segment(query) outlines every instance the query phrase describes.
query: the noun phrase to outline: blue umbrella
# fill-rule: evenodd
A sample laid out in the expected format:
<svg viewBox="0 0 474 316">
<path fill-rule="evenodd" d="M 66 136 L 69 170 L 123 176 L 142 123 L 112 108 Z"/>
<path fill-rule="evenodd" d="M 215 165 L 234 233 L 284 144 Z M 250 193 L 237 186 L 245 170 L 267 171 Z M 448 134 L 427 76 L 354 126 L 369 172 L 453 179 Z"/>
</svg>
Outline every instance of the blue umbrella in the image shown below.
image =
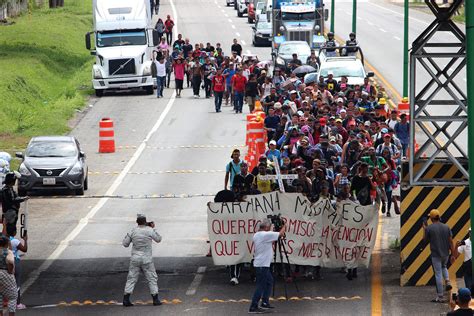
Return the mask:
<svg viewBox="0 0 474 316">
<path fill-rule="evenodd" d="M 318 73 L 310 73 L 306 75 L 305 75 L 304 79 L 304 83 L 306 84 L 310 84 L 316 82 L 317 82 L 318 78 Z"/>
</svg>

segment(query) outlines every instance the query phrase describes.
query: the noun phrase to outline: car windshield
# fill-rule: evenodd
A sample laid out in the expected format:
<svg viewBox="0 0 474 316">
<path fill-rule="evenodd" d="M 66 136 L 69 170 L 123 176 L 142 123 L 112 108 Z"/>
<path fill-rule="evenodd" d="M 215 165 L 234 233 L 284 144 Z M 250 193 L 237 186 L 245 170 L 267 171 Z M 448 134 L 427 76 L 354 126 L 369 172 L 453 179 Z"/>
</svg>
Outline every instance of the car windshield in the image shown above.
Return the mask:
<svg viewBox="0 0 474 316">
<path fill-rule="evenodd" d="M 363 67 L 361 67 L 359 63 L 341 63 L 336 65 L 334 65 L 328 66 L 330 67 L 321 68 L 320 75 L 326 77 L 328 76 L 328 72 L 332 71 L 335 78 L 338 78 L 342 76 L 353 77 L 365 77 L 365 75 Z"/>
<path fill-rule="evenodd" d="M 283 45 L 285 44 L 280 45 L 279 52 L 279 54 L 284 55 L 291 55 L 295 52 L 298 56 L 302 55 L 305 56 L 309 56 L 311 53 L 310 47 L 306 44 L 298 44 L 290 43 L 292 44 Z"/>
<path fill-rule="evenodd" d="M 267 22 L 259 22 L 258 24 L 257 22 L 256 28 L 259 30 L 267 30 L 271 29 L 271 24 Z"/>
<path fill-rule="evenodd" d="M 285 21 L 310 21 L 314 20 L 315 16 L 314 12 L 301 13 L 283 12 L 281 13 L 282 17 L 282 20 Z"/>
<path fill-rule="evenodd" d="M 111 47 L 115 46 L 136 45 L 146 45 L 147 41 L 146 40 L 146 35 L 144 30 L 130 30 L 126 31 L 105 31 L 97 33 L 97 47 Z"/>
<path fill-rule="evenodd" d="M 27 157 L 72 157 L 77 156 L 77 149 L 74 143 L 70 142 L 62 141 L 40 141 L 31 143 L 27 149 L 26 154 Z"/>
</svg>

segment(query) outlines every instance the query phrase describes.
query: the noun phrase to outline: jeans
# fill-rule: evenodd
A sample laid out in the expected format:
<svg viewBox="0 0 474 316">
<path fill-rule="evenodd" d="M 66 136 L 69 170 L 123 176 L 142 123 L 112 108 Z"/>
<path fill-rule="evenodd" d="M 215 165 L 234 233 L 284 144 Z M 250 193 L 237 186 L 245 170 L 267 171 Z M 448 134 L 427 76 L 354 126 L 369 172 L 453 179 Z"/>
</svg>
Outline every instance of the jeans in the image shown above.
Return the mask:
<svg viewBox="0 0 474 316">
<path fill-rule="evenodd" d="M 256 289 L 252 298 L 252 302 L 250 308 L 250 309 L 254 309 L 258 308 L 259 301 L 262 299 L 262 303 L 269 306 L 269 297 L 272 289 L 273 283 L 273 277 L 271 273 L 270 267 L 255 267 L 256 273 Z"/>
<path fill-rule="evenodd" d="M 409 144 L 403 144 L 402 142 L 401 146 L 402 144 L 402 157 L 406 157 L 407 151 Z"/>
<path fill-rule="evenodd" d="M 436 284 L 436 286 L 438 297 L 442 298 L 443 296 L 444 291 L 443 286 L 443 279 L 445 280 L 448 285 L 449 283 L 449 276 L 447 267 L 447 263 L 449 258 L 449 256 L 445 257 L 431 257 L 432 264 L 435 276 Z"/>
<path fill-rule="evenodd" d="M 209 98 L 211 96 L 211 92 L 212 82 L 210 79 L 206 78 L 204 80 L 204 84 L 205 94 L 206 98 Z"/>
<path fill-rule="evenodd" d="M 243 103 L 244 93 L 242 92 L 235 92 L 234 95 L 234 110 L 237 112 L 241 112 L 243 107 Z"/>
<path fill-rule="evenodd" d="M 166 34 L 167 44 L 170 45 L 172 44 L 172 32 L 167 32 Z"/>
<path fill-rule="evenodd" d="M 223 97 L 224 92 L 222 91 L 214 91 L 215 101 L 215 107 L 216 111 L 220 111 L 222 103 Z"/>
<path fill-rule="evenodd" d="M 201 80 L 202 80 L 200 75 L 194 75 L 193 78 L 193 93 L 195 96 L 199 96 L 199 93 L 201 84 Z"/>
<path fill-rule="evenodd" d="M 240 277 L 242 264 L 238 264 L 236 265 L 230 265 L 229 267 L 229 271 L 230 279 L 235 278 L 239 279 Z"/>
<path fill-rule="evenodd" d="M 163 77 L 158 76 L 157 79 L 157 94 L 158 98 L 159 96 L 163 97 L 163 92 L 166 82 L 166 76 L 161 76 Z"/>
</svg>

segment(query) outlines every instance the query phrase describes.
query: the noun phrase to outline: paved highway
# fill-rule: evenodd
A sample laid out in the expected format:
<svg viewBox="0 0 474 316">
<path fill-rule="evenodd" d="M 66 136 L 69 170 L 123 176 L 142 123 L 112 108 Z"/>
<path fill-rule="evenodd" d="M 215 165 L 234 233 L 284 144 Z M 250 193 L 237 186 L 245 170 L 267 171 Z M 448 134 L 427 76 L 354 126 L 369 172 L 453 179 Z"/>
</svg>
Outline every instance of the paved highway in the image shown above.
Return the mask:
<svg viewBox="0 0 474 316">
<path fill-rule="evenodd" d="M 229 286 L 225 268 L 213 266 L 211 258 L 204 257 L 208 251 L 207 238 L 206 203 L 211 197 L 179 197 L 185 195 L 213 194 L 223 188 L 224 170 L 232 148 L 243 145 L 245 134 L 245 115 L 235 115 L 228 106 L 219 115 L 214 112 L 213 99 L 192 99 L 192 91 L 186 88 L 181 99 L 176 99 L 172 89 L 166 89 L 163 100 L 137 93 L 124 92 L 90 100 L 91 106 L 82 114 L 72 133 L 80 140 L 88 155 L 90 174 L 88 195 L 167 195 L 163 198 L 133 199 L 38 199 L 29 201 L 30 221 L 30 250 L 24 261 L 24 303 L 30 307 L 19 315 L 152 315 L 159 313 L 174 315 L 240 315 L 246 313 L 249 303 L 244 301 L 250 298 L 254 285 L 245 272 L 238 287 Z M 361 269 L 358 279 L 349 283 L 339 271 L 323 270 L 324 281 L 299 280 L 299 293 L 292 284 L 288 284 L 289 296 L 300 298 L 287 302 L 274 302 L 281 314 L 313 315 L 318 314 L 351 315 L 369 315 L 372 307 L 372 275 L 368 269 Z M 233 37 L 238 38 L 244 47 L 244 51 L 258 54 L 262 60 L 270 57 L 270 48 L 255 48 L 251 46 L 251 29 L 244 18 L 238 19 L 233 9 L 225 7 L 225 0 L 174 0 L 172 5 L 167 1 L 162 1 L 161 16 L 172 13 L 179 31 L 193 43 L 220 42 L 228 54 Z M 160 296 L 168 303 L 158 308 L 149 305 L 125 309 L 114 301 L 121 302 L 127 271 L 130 250 L 121 246 L 122 237 L 133 226 L 137 213 L 143 213 L 157 224 L 157 229 L 163 237 L 162 243 L 154 246 L 155 263 L 159 276 Z M 382 261 L 389 267 L 382 277 L 393 289 L 374 286 L 373 291 L 382 291 L 386 301 L 384 314 L 405 314 L 420 308 L 425 312 L 438 313 L 445 309 L 440 305 L 426 304 L 419 307 L 392 303 L 404 301 L 396 283 L 398 272 L 398 254 L 386 251 Z M 118 151 L 114 154 L 98 154 L 98 122 L 103 116 L 114 119 Z M 397 218 L 383 218 L 381 252 L 388 250 L 390 227 L 396 227 Z M 146 301 L 152 300 L 142 277 L 131 299 Z M 427 303 L 432 292 L 407 291 L 417 296 Z M 276 287 L 278 297 L 283 295 L 283 285 L 280 281 Z M 370 60 L 378 52 L 367 49 L 367 56 Z"/>
</svg>

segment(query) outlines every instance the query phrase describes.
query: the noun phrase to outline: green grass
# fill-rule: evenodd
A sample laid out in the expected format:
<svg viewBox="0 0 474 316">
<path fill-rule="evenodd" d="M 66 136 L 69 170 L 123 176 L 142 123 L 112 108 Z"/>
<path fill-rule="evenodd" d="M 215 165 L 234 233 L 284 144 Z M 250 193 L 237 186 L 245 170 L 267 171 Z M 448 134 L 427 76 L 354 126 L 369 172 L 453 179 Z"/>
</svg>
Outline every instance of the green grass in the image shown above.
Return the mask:
<svg viewBox="0 0 474 316">
<path fill-rule="evenodd" d="M 64 134 L 69 130 L 67 123 L 77 109 L 82 108 L 88 95 L 92 92 L 90 78 L 92 59 L 84 44 L 84 34 L 92 29 L 92 1 L 65 0 L 65 8 L 50 10 L 46 8 L 34 10 L 14 20 L 14 24 L 7 26 L 0 26 L 0 123 L 0 150 L 18 148 L 23 148 L 31 136 L 41 135 Z"/>
</svg>

